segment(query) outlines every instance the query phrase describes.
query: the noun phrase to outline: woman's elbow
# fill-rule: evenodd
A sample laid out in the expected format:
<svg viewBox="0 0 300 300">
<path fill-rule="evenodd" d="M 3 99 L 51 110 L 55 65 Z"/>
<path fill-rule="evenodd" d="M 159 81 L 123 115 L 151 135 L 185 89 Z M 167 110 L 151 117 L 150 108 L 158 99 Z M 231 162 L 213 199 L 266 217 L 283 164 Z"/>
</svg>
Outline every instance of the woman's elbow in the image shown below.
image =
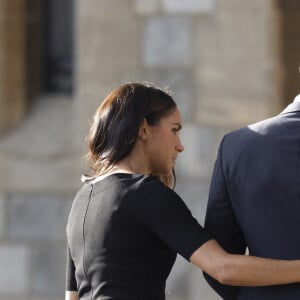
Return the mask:
<svg viewBox="0 0 300 300">
<path fill-rule="evenodd" d="M 210 240 L 194 252 L 190 259 L 191 261 L 199 267 L 205 272 L 215 279 L 220 283 L 226 285 L 237 285 L 236 278 L 237 280 L 237 272 L 235 260 L 234 260 L 232 255 L 224 251 L 215 240 Z"/>
<path fill-rule="evenodd" d="M 216 273 L 215 277 L 214 277 L 220 284 L 225 285 L 235 285 L 235 281 L 233 275 L 232 277 L 232 273 L 227 271 L 226 267 L 220 267 L 220 268 Z"/>
<path fill-rule="evenodd" d="M 215 266 L 210 270 L 208 270 L 208 272 L 210 275 L 211 276 L 221 284 L 226 285 L 232 284 L 234 280 L 233 279 L 232 273 L 233 272 L 229 271 L 229 267 L 227 263 L 222 261 L 223 262 L 216 262 Z"/>
<path fill-rule="evenodd" d="M 229 259 L 222 262 L 218 265 L 215 268 L 214 275 L 212 275 L 220 284 L 224 285 L 228 285 L 237 286 L 244 285 L 242 280 L 241 279 L 242 275 L 240 271 L 241 271 L 236 264 Z"/>
</svg>

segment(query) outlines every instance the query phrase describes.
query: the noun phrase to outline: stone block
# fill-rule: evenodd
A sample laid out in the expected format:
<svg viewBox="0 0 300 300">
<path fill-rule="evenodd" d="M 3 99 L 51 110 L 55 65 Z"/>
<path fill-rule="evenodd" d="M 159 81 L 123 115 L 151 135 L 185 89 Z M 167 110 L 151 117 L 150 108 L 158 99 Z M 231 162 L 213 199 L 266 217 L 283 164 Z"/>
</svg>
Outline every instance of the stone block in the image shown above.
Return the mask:
<svg viewBox="0 0 300 300">
<path fill-rule="evenodd" d="M 179 0 L 163 0 L 163 7 L 165 12 L 168 13 L 180 13 L 195 14 L 211 12 L 214 10 L 215 6 L 215 0 L 183 0 L 185 1 Z"/>
<path fill-rule="evenodd" d="M 19 127 L 1 139 L 0 144 L 0 167 L 2 171 L 0 174 L 0 190 L 13 191 L 46 191 L 44 190 L 71 192 L 77 189 L 80 185 L 81 167 L 80 145 L 82 144 L 83 138 L 81 139 L 80 144 L 76 144 L 77 133 L 74 125 L 78 120 L 74 117 L 70 108 L 70 99 L 47 98 L 43 100 L 40 99 L 39 103 L 31 112 L 31 116 Z"/>
<path fill-rule="evenodd" d="M 145 25 L 143 52 L 143 59 L 146 65 L 150 67 L 154 66 L 169 67 L 173 67 L 177 66 L 184 67 L 190 67 L 193 61 L 192 54 L 192 44 L 191 46 L 192 38 L 192 25 L 190 19 L 182 17 L 153 17 L 148 20 Z"/>
<path fill-rule="evenodd" d="M 123 18 L 123 16 L 133 15 L 134 9 L 133 10 L 132 0 L 87 0 L 83 1 L 76 1 L 76 20 L 80 22 L 85 19 L 95 20 L 99 20 L 99 21 L 108 19 L 113 20 L 118 24 L 119 18 Z"/>
<path fill-rule="evenodd" d="M 198 54 L 197 59 L 198 66 L 196 72 L 198 85 L 197 100 L 198 107 L 197 112 L 199 122 L 205 123 L 217 126 L 238 127 L 271 116 L 278 107 L 279 95 L 278 73 L 274 64 L 277 52 L 274 41 L 269 36 L 276 35 L 271 16 L 264 11 L 249 10 L 236 13 L 232 11 L 221 12 L 214 18 L 199 20 L 195 42 Z M 254 23 L 250 20 L 256 19 Z M 251 48 L 251 55 L 248 54 Z M 242 24 L 237 26 L 234 24 Z"/>
<path fill-rule="evenodd" d="M 7 203 L 8 209 L 8 219 L 7 230 L 8 238 L 12 240 L 37 241 L 57 241 L 65 239 L 65 228 L 67 221 L 67 217 L 70 209 L 72 198 L 65 198 L 51 194 L 51 195 L 28 195 L 13 194 Z"/>
<path fill-rule="evenodd" d="M 267 103 L 256 101 L 257 105 L 253 107 L 253 99 L 244 97 L 244 98 L 237 97 L 223 96 L 218 97 L 206 95 L 205 101 L 199 103 L 197 111 L 198 112 L 197 117 L 199 121 L 208 125 L 217 126 L 223 126 L 232 129 L 241 127 L 258 121 L 272 116 L 272 111 L 270 105 Z"/>
<path fill-rule="evenodd" d="M 182 143 L 185 148 L 184 152 L 178 156 L 176 165 L 176 169 L 181 176 L 188 180 L 192 178 L 199 178 L 201 179 L 210 178 L 216 155 L 219 141 L 217 138 L 216 130 L 211 127 L 201 125 L 197 124 L 185 124 L 185 125 L 181 133 L 181 139 Z"/>
<path fill-rule="evenodd" d="M 161 0 L 135 0 L 135 9 L 138 14 L 146 16 L 154 15 L 160 11 L 161 4 Z"/>
<path fill-rule="evenodd" d="M 98 85 L 108 82 L 113 82 L 119 79 L 121 73 L 131 68 L 139 66 L 140 60 L 140 53 L 141 43 L 140 38 L 141 25 L 137 19 L 128 16 L 128 17 L 119 18 L 117 24 L 114 19 L 110 20 L 84 20 L 80 25 L 79 32 L 77 57 L 78 61 L 78 70 L 77 79 L 81 85 L 92 85 L 92 89 L 96 89 Z M 101 38 L 93 38 L 94 35 L 101 36 Z"/>
<path fill-rule="evenodd" d="M 58 159 L 49 159 L 34 161 L 0 153 L 0 167 L 2 171 L 0 175 L 0 190 L 4 190 L 16 192 L 28 193 L 37 192 L 37 193 L 44 192 L 74 193 L 81 185 L 80 179 L 82 172 L 82 166 L 83 154 L 76 156 L 70 155 L 69 157 L 63 156 Z"/>
<path fill-rule="evenodd" d="M 62 244 L 49 244 L 39 245 L 33 248 L 32 253 L 32 261 L 33 265 L 32 276 L 32 291 L 33 295 L 42 297 L 43 296 L 60 296 L 64 295 L 65 285 L 66 252 L 66 245 Z"/>
<path fill-rule="evenodd" d="M 0 266 L 1 264 L 0 273 L 0 299 L 6 299 L 4 295 L 8 295 L 20 293 L 20 294 L 25 293 L 24 294 L 28 293 L 29 288 L 30 272 L 30 267 L 29 263 L 30 259 L 30 253 L 28 248 L 24 246 L 20 245 L 3 245 L 3 243 L 0 247 Z"/>
<path fill-rule="evenodd" d="M 133 9 L 131 1 L 97 1 L 79 2 L 78 15 L 76 47 L 77 45 L 77 61 L 78 79 L 82 85 L 87 81 L 91 81 L 100 85 L 102 81 L 107 82 L 107 78 L 114 80 L 117 78 L 119 73 L 128 68 L 138 64 L 140 55 L 140 39 L 141 25 L 138 19 L 133 14 Z"/>
<path fill-rule="evenodd" d="M 243 126 L 271 116 L 279 103 L 275 102 L 279 99 L 270 97 L 270 87 L 267 83 L 267 78 L 263 76 L 263 73 L 257 73 L 253 72 L 251 79 L 248 74 L 245 76 L 239 76 L 238 73 L 226 71 L 221 69 L 212 68 L 210 69 L 201 69 L 199 76 L 199 81 L 202 84 L 196 87 L 198 88 L 197 117 L 198 121 L 205 124 L 209 124 L 214 126 L 235 128 Z"/>
<path fill-rule="evenodd" d="M 188 179 L 180 173 L 178 173 L 176 186 L 175 190 L 180 196 L 187 205 L 191 211 L 193 215 L 203 227 L 204 224 L 206 209 L 208 198 L 210 182 L 210 178 L 202 179 L 204 178 L 190 178 Z"/>
<path fill-rule="evenodd" d="M 220 59 L 219 55 L 221 55 L 221 50 L 219 44 L 219 29 L 218 20 L 215 15 L 214 17 L 197 18 L 195 26 L 195 31 L 196 33 L 194 37 L 193 44 L 195 48 L 195 63 L 200 69 L 206 68 L 210 68 L 213 66 L 218 65 Z"/>
<path fill-rule="evenodd" d="M 10 155 L 21 158 L 23 157 L 28 160 L 32 159 L 36 162 L 40 159 L 45 161 L 52 157 L 57 157 L 65 153 L 69 153 L 73 151 L 73 138 L 72 131 L 74 122 L 72 111 L 72 100 L 65 96 L 59 97 L 52 96 L 48 97 L 40 98 L 37 104 L 31 110 L 31 116 L 22 123 L 22 126 L 11 132 L 11 134 L 4 137 L 0 142 L 0 152 L 10 153 Z"/>
<path fill-rule="evenodd" d="M 254 11 L 258 13 L 263 11 L 270 10 L 272 9 L 274 5 L 274 1 L 264 1 L 256 0 L 243 2 L 238 0 L 229 0 L 225 1 L 218 1 L 218 11 L 222 12 L 225 11 L 230 11 L 235 13 L 239 13 L 245 11 Z"/>
<path fill-rule="evenodd" d="M 4 238 L 5 237 L 6 221 L 6 197 L 4 193 L 0 193 L 0 240 Z"/>
</svg>

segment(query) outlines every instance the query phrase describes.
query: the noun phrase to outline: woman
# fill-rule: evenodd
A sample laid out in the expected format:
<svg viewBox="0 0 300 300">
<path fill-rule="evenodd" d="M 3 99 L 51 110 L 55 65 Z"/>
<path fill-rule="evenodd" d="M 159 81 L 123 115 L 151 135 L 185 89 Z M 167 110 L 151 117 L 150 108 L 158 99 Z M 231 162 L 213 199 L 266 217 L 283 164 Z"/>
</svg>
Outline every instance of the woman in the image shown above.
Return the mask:
<svg viewBox="0 0 300 300">
<path fill-rule="evenodd" d="M 130 83 L 121 86 L 112 91 L 99 107 L 95 115 L 89 138 L 89 160 L 94 173 L 92 177 L 86 178 L 86 182 L 74 199 L 67 226 L 68 248 L 67 279 L 66 300 L 82 299 L 145 300 L 158 300 L 165 299 L 165 283 L 178 253 L 224 284 L 239 285 L 269 285 L 300 282 L 300 261 L 281 261 L 226 253 L 212 237 L 196 221 L 182 200 L 171 188 L 174 182 L 173 168 L 178 154 L 184 150 L 179 137 L 181 126 L 181 116 L 172 97 L 160 89 L 136 83 Z"/>
</svg>

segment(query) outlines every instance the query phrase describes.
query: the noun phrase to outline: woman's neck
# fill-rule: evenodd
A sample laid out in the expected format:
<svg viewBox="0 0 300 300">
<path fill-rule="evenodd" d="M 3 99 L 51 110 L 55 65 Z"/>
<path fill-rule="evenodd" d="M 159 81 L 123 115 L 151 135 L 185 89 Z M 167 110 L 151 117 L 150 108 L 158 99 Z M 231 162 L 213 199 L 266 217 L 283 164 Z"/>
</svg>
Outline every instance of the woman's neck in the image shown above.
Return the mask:
<svg viewBox="0 0 300 300">
<path fill-rule="evenodd" d="M 144 168 L 139 167 L 144 165 L 143 164 L 139 165 L 136 161 L 136 159 L 133 161 L 127 158 L 126 158 L 121 161 L 115 165 L 106 172 L 104 174 L 97 176 L 94 180 L 93 178 L 92 183 L 95 183 L 102 180 L 103 179 L 112 174 L 118 173 L 133 174 L 151 174 Z"/>
<path fill-rule="evenodd" d="M 131 157 L 126 157 L 115 165 L 112 170 L 112 172 L 116 172 L 131 173 L 145 174 L 149 174 L 152 172 L 147 167 L 145 163 L 145 160 L 140 160 L 136 157 L 133 159 L 129 158 Z"/>
</svg>

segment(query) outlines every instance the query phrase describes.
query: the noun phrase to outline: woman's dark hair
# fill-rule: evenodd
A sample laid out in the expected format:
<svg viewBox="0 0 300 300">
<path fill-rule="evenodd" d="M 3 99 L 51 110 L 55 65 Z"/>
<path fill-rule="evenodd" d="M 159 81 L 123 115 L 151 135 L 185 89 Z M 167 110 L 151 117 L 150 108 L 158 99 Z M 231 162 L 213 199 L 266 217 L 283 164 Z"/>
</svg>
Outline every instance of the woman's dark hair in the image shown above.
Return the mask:
<svg viewBox="0 0 300 300">
<path fill-rule="evenodd" d="M 95 176 L 103 174 L 111 169 L 117 163 L 128 155 L 132 150 L 136 141 L 141 123 L 145 119 L 150 126 L 158 124 L 161 118 L 165 117 L 169 114 L 176 108 L 176 104 L 172 97 L 166 92 L 156 87 L 139 83 L 128 83 L 114 89 L 104 100 L 98 108 L 95 114 L 93 123 L 91 127 L 88 139 L 89 148 L 88 157 L 89 164 Z M 174 183 L 175 176 L 169 179 Z M 168 185 L 171 185 L 165 180 L 161 180 Z"/>
</svg>

